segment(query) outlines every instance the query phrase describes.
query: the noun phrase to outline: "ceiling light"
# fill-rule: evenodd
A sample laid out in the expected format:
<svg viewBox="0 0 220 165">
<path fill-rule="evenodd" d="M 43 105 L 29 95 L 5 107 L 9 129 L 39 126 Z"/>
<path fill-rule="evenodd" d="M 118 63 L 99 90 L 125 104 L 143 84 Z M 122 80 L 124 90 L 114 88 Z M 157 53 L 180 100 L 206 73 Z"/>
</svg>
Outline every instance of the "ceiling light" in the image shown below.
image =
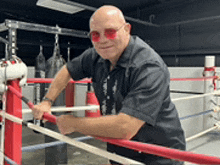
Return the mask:
<svg viewBox="0 0 220 165">
<path fill-rule="evenodd" d="M 38 0 L 37 4 L 35 5 L 39 6 L 55 10 L 62 11 L 60 12 L 65 12 L 71 14 L 76 13 L 80 11 L 84 10 L 84 8 L 77 7 L 75 6 L 69 5 L 59 2 L 52 0 Z"/>
</svg>

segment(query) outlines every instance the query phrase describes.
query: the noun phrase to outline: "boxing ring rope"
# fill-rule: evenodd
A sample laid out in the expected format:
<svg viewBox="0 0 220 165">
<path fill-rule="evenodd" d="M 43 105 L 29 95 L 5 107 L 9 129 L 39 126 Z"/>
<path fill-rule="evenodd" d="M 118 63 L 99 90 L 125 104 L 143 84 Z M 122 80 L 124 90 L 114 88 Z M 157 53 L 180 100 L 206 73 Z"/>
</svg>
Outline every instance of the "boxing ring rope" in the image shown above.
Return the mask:
<svg viewBox="0 0 220 165">
<path fill-rule="evenodd" d="M 99 108 L 99 105 L 89 105 L 85 106 L 80 106 L 68 107 L 60 106 L 52 107 L 51 110 L 53 112 L 59 112 L 74 111 L 80 111 L 91 110 L 95 110 Z M 29 109 L 22 109 L 22 112 L 23 114 L 30 113 L 33 111 Z"/>
<path fill-rule="evenodd" d="M 208 156 L 201 154 L 197 154 L 185 151 L 181 151 L 176 149 L 172 149 L 155 145 L 125 140 L 121 139 L 117 139 L 101 138 L 100 137 L 96 139 L 99 139 L 103 141 L 129 148 L 146 153 L 161 156 L 172 159 L 183 161 L 189 161 L 193 163 L 206 164 L 215 164 L 220 163 L 220 158 L 212 156 Z M 13 115 L 5 114 L 6 118 L 19 123 L 35 130 L 42 133 L 45 133 L 44 130 L 49 137 L 51 132 L 52 134 L 51 133 L 52 138 L 55 134 L 54 138 L 58 139 L 60 137 L 64 138 L 62 140 L 70 144 L 74 144 L 76 147 L 77 145 L 68 141 L 73 139 L 71 139 L 65 136 L 47 129 L 34 125 L 35 124 L 25 122 L 21 119 L 11 116 Z M 9 87 L 8 89 L 30 106 L 31 106 L 30 101 L 10 86 Z M 53 123 L 56 123 L 56 117 L 52 115 L 48 114 L 44 115 L 45 119 L 46 119 Z"/>
<path fill-rule="evenodd" d="M 71 111 L 79 111 L 83 110 L 82 111 L 90 109 L 88 110 L 95 110 L 99 108 L 99 106 L 97 105 L 88 105 L 86 106 L 82 106 L 66 107 L 62 106 L 52 107 L 51 110 L 52 112 L 56 112 Z M 219 94 L 219 92 L 212 92 L 214 93 L 210 93 L 202 95 L 191 96 L 187 97 L 183 97 L 175 99 L 173 99 L 171 100 L 175 102 L 176 101 L 177 101 L 190 99 L 202 97 L 206 97 L 207 96 Z M 29 109 L 22 109 L 22 113 L 24 114 L 33 112 Z"/>
<path fill-rule="evenodd" d="M 201 154 L 197 154 L 190 152 L 182 151 L 175 149 L 170 149 L 168 148 L 155 145 L 137 142 L 119 139 L 100 138 L 96 138 L 98 139 L 107 142 L 136 150 L 146 153 L 154 154 L 160 156 L 161 156 L 172 159 L 183 161 L 188 161 L 193 163 L 206 164 L 215 164 L 220 163 L 220 158 L 219 158 L 212 156 L 208 156 Z M 72 139 L 68 137 L 55 132 L 42 127 L 40 127 L 31 123 L 25 122 L 23 120 L 8 114 L 5 114 L 6 118 L 15 122 L 21 124 L 30 128 L 34 130 L 42 133 L 57 139 L 85 150 L 96 154 L 105 157 L 118 161 L 122 163 L 126 163 L 125 159 L 121 161 L 121 159 L 116 159 L 117 155 L 113 154 L 113 157 L 104 155 L 103 151 L 97 148 L 93 148 L 93 147 L 83 143 L 79 143 Z M 2 115 L 2 112 L 0 112 L 0 115 Z M 97 154 L 97 149 L 98 151 L 99 154 Z M 131 163 L 130 160 L 129 163 Z"/>
<path fill-rule="evenodd" d="M 219 77 L 217 76 L 209 76 L 207 77 L 190 78 L 170 78 L 170 81 L 198 81 L 211 80 L 216 79 Z"/>
<path fill-rule="evenodd" d="M 204 131 L 192 136 L 188 138 L 186 138 L 186 142 L 192 141 L 193 140 L 201 136 L 206 134 L 207 133 L 212 131 L 218 128 L 220 128 L 220 127 L 219 123 L 216 123 L 215 126 Z"/>
<path fill-rule="evenodd" d="M 193 78 L 172 78 L 169 80 L 174 81 L 201 81 L 210 80 L 214 80 L 218 78 L 218 76 L 211 76 L 207 77 Z M 220 94 L 220 92 L 215 91 L 211 93 L 209 93 L 196 95 L 192 96 L 184 97 L 173 99 L 172 100 L 172 101 L 176 102 L 174 101 L 179 101 L 184 100 L 197 98 L 204 97 L 212 95 Z M 53 80 L 53 78 L 28 78 L 27 81 L 27 83 L 51 83 Z M 92 83 L 92 80 L 90 79 L 87 79 L 79 81 L 70 80 L 69 84 L 70 83 Z"/>
<path fill-rule="evenodd" d="M 173 102 L 184 100 L 188 100 L 191 99 L 204 97 L 214 95 L 220 94 L 220 91 L 214 91 L 214 92 L 203 94 L 191 96 L 183 97 L 172 99 Z"/>
<path fill-rule="evenodd" d="M 198 81 L 211 80 L 216 79 L 219 77 L 217 76 L 210 76 L 208 77 L 191 78 L 170 78 L 170 81 Z M 28 78 L 27 81 L 27 83 L 51 83 L 53 80 L 53 78 Z M 72 83 L 92 83 L 92 80 L 90 79 L 86 79 L 79 81 L 75 81 L 71 79 L 69 82 Z"/>
<path fill-rule="evenodd" d="M 7 119 L 32 129 L 46 135 L 65 142 L 68 144 L 72 145 L 79 148 L 97 155 L 110 159 L 116 161 L 120 163 L 131 164 L 142 164 L 142 163 L 126 158 L 106 151 L 95 147 L 78 141 L 72 139 L 66 136 L 56 132 L 50 130 L 33 124 L 28 122 L 23 121 L 22 119 L 18 118 L 6 113 L 5 117 Z M 2 115 L 2 112 L 0 112 L 0 115 Z M 50 119 L 54 116 L 50 115 L 52 116 Z M 219 162 L 220 164 L 220 160 L 219 158 Z M 53 119 L 52 122 L 54 122 Z"/>
<path fill-rule="evenodd" d="M 13 165 L 17 165 L 18 164 L 6 156 L 4 155 L 5 162 L 6 160 L 9 164 Z"/>
<path fill-rule="evenodd" d="M 180 120 L 183 120 L 194 117 L 207 114 L 215 111 L 213 110 L 209 110 L 195 114 L 182 117 L 180 117 Z"/>
<path fill-rule="evenodd" d="M 99 138 L 97 138 L 97 139 L 114 144 L 122 146 L 136 150 L 146 153 L 154 154 L 160 156 L 161 156 L 172 159 L 184 161 L 188 161 L 193 163 L 204 164 L 215 164 L 220 163 L 220 158 L 219 158 L 212 156 L 208 156 L 201 154 L 196 154 L 191 152 L 181 151 L 176 149 L 172 149 L 155 145 L 125 140 L 119 139 Z M 42 133 L 57 139 L 85 150 L 98 155 L 109 158 L 113 160 L 118 161 L 122 163 L 131 163 L 130 161 L 128 162 L 124 160 L 119 159 L 115 159 L 118 155 L 113 154 L 113 157 L 109 156 L 103 155 L 105 153 L 104 151 L 97 148 L 93 148 L 93 146 L 89 146 L 86 144 L 77 142 L 74 140 L 68 137 L 55 132 L 42 127 L 40 127 L 31 123 L 25 122 L 23 120 L 8 114 L 5 114 L 6 118 L 15 122 L 21 124 L 30 128 L 34 130 Z M 2 115 L 2 112 L 0 112 L 0 115 Z"/>
<path fill-rule="evenodd" d="M 32 152 L 36 150 L 42 149 L 46 149 L 45 148 L 54 146 L 58 145 L 65 144 L 65 142 L 59 141 L 54 141 L 56 142 L 52 142 L 40 144 L 30 146 L 22 147 L 22 152 Z M 87 140 L 94 139 L 93 137 L 89 136 L 82 136 L 84 137 L 79 137 L 72 139 L 78 141 L 82 141 Z"/>
<path fill-rule="evenodd" d="M 172 78 L 169 80 L 174 81 L 200 81 L 211 80 L 215 80 L 219 77 L 217 76 L 211 76 L 207 77 L 193 78 Z M 204 97 L 212 95 L 220 94 L 220 92 L 216 91 L 215 91 L 211 93 L 209 93 L 196 95 L 192 96 L 184 97 L 173 99 L 172 100 L 173 102 L 178 101 L 192 99 L 197 98 Z M 53 80 L 53 78 L 29 78 L 28 80 L 27 78 L 27 83 L 51 83 Z M 90 79 L 87 79 L 79 81 L 70 80 L 69 84 L 70 83 L 92 83 L 92 80 Z"/>
<path fill-rule="evenodd" d="M 53 80 L 53 78 L 28 78 L 27 81 L 27 83 L 51 83 Z M 69 82 L 70 83 L 80 83 L 78 84 L 83 83 L 92 83 L 92 80 L 90 79 L 84 79 L 80 81 L 75 81 L 71 79 Z"/>
<path fill-rule="evenodd" d="M 27 152 L 32 150 L 43 149 L 47 147 L 50 147 L 62 144 L 65 142 L 50 142 L 52 143 L 36 144 L 38 145 L 24 147 L 22 148 L 22 152 Z M 211 128 L 197 134 L 192 136 L 193 137 L 186 138 L 186 142 L 188 142 L 197 138 L 201 136 L 218 128 L 218 126 L 215 126 Z M 207 110 L 207 111 L 199 113 L 193 115 L 189 115 L 184 117 L 181 117 L 180 120 L 183 120 L 194 117 L 207 114 L 211 112 L 214 112 L 214 110 Z M 75 139 L 80 141 L 85 140 L 92 139 L 94 138 L 90 136 L 87 136 L 83 137 L 78 138 L 80 139 Z M 84 110 L 87 110 L 86 106 Z M 79 107 L 76 108 L 79 109 Z M 30 109 L 29 111 L 31 111 Z"/>
<path fill-rule="evenodd" d="M 191 78 L 172 78 L 169 80 L 174 81 L 200 81 L 213 80 L 213 83 L 215 87 L 214 81 L 218 79 L 220 77 L 216 76 L 209 76 L 207 77 Z M 214 95 L 220 94 L 220 91 L 213 91 L 215 92 L 201 94 L 197 94 L 193 96 L 182 97 L 173 99 L 171 100 L 174 102 L 178 101 L 191 99 L 203 97 Z M 212 69 L 211 71 L 213 71 Z"/>
<path fill-rule="evenodd" d="M 65 142 L 50 142 L 52 143 L 47 143 L 34 145 L 32 146 L 22 147 L 22 152 L 26 152 L 39 149 L 43 149 L 47 147 L 50 147 L 62 144 Z M 218 128 L 219 127 L 215 126 L 214 127 L 202 132 L 200 132 L 200 133 L 186 139 L 186 142 L 188 142 L 197 138 L 205 134 Z M 214 111 L 215 110 L 210 110 L 196 114 L 183 117 L 180 118 L 180 120 L 183 120 L 197 116 L 204 115 Z M 75 139 L 80 141 L 84 140 L 93 139 L 93 137 L 89 136 L 90 137 L 87 136 L 83 137 L 78 138 L 80 139 Z M 87 110 L 86 105 L 84 110 Z M 79 107 L 77 107 L 77 110 L 79 110 Z M 31 110 L 27 109 L 29 110 L 28 112 L 30 111 L 31 113 Z M 64 106 L 63 109 L 65 109 Z"/>
</svg>

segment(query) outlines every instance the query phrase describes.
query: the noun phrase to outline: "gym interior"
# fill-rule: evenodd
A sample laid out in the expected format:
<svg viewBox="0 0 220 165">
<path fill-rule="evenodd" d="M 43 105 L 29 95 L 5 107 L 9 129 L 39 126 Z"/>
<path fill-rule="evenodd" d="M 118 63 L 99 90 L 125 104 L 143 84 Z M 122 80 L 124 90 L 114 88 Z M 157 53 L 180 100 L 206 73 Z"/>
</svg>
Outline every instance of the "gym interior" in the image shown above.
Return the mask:
<svg viewBox="0 0 220 165">
<path fill-rule="evenodd" d="M 202 95 L 211 93 L 219 89 L 218 81 L 206 80 L 202 81 L 198 79 L 207 76 L 218 76 L 220 71 L 220 33 L 219 29 L 220 25 L 220 1 L 216 0 L 134 0 L 124 0 L 120 1 L 114 0 L 105 1 L 95 0 L 92 1 L 82 0 L 1 0 L 0 5 L 0 59 L 5 58 L 7 54 L 6 49 L 10 48 L 9 54 L 18 56 L 28 67 L 28 79 L 41 78 L 53 78 L 58 70 L 67 62 L 78 56 L 88 48 L 93 46 L 88 36 L 89 30 L 89 20 L 93 12 L 102 5 L 113 5 L 119 7 L 123 12 L 126 17 L 126 21 L 130 23 L 132 27 L 131 34 L 138 36 L 147 43 L 162 57 L 169 69 L 171 80 L 170 84 L 171 96 L 177 108 L 185 134 L 187 140 L 187 151 L 195 153 L 219 157 L 220 134 L 218 129 L 212 129 L 220 119 L 219 112 L 209 112 L 218 106 L 219 101 L 216 95 L 210 95 L 202 97 L 197 97 Z M 85 164 L 109 164 L 108 159 L 101 157 L 78 148 L 64 143 L 51 147 L 40 147 L 41 144 L 57 141 L 57 140 L 45 137 L 45 135 L 27 128 L 23 126 L 22 131 L 22 165 L 52 165 L 59 164 L 55 157 L 60 157 L 66 160 L 68 165 Z M 88 105 L 87 98 L 88 89 L 93 90 L 91 86 L 85 83 L 77 83 L 70 86 L 71 92 L 68 89 L 63 91 L 54 107 L 59 106 L 67 107 L 74 106 L 84 106 Z M 22 94 L 35 104 L 38 104 L 49 87 L 49 83 L 28 83 L 28 85 L 22 88 Z M 106 150 L 106 143 L 92 138 L 87 138 L 84 142 L 102 149 Z M 23 113 L 22 118 L 26 121 L 33 122 L 33 115 L 28 111 L 29 107 L 22 101 L 22 111 L 28 113 Z M 86 114 L 86 110 L 72 112 L 75 116 L 84 117 Z M 72 138 L 85 137 L 82 134 L 75 132 L 67 136 Z M 210 63 L 214 69 L 208 73 L 204 73 L 208 63 Z M 54 57 L 56 57 L 56 67 L 50 65 Z M 190 138 L 210 129 L 211 130 L 195 138 Z M 66 93 L 71 94 L 71 98 L 67 98 Z M 193 164 L 189 162 L 185 162 L 186 165 Z M 178 100 L 180 97 L 187 99 Z M 194 96 L 196 96 L 194 99 L 188 99 Z M 52 126 L 54 131 L 58 129 Z M 43 57 L 44 62 L 40 61 Z M 41 149 L 36 150 L 37 146 Z M 60 112 L 57 115 L 64 113 Z"/>
</svg>

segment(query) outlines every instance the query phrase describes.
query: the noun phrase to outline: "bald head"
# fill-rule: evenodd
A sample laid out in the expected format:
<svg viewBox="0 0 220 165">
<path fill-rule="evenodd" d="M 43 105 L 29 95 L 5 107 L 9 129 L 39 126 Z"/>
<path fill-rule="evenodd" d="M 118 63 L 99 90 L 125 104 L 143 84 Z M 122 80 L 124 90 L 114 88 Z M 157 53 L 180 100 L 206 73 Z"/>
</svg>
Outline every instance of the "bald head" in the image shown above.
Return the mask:
<svg viewBox="0 0 220 165">
<path fill-rule="evenodd" d="M 91 24 L 95 22 L 108 21 L 108 20 L 113 21 L 116 23 L 121 24 L 125 23 L 125 19 L 123 14 L 121 10 L 114 6 L 106 5 L 107 6 L 103 6 L 96 10 L 92 16 L 91 15 L 90 22 L 90 27 L 91 25 Z"/>
<path fill-rule="evenodd" d="M 92 37 L 93 35 L 93 39 L 91 39 L 93 45 L 99 55 L 104 59 L 108 59 L 114 65 L 115 65 L 128 44 L 130 39 L 130 30 L 131 26 L 128 22 L 127 24 L 126 22 L 121 10 L 120 11 L 117 7 L 111 6 L 102 6 L 94 12 L 90 19 L 90 33 Z"/>
</svg>

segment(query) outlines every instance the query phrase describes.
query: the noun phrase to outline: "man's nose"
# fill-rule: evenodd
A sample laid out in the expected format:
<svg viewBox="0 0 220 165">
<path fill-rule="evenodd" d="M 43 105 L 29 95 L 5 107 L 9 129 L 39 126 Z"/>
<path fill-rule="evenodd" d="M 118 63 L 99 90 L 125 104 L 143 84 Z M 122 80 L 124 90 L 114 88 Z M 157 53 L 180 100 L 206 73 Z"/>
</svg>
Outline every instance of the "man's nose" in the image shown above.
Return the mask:
<svg viewBox="0 0 220 165">
<path fill-rule="evenodd" d="M 100 36 L 100 42 L 104 42 L 108 41 L 108 40 L 104 33 L 101 33 Z"/>
</svg>

